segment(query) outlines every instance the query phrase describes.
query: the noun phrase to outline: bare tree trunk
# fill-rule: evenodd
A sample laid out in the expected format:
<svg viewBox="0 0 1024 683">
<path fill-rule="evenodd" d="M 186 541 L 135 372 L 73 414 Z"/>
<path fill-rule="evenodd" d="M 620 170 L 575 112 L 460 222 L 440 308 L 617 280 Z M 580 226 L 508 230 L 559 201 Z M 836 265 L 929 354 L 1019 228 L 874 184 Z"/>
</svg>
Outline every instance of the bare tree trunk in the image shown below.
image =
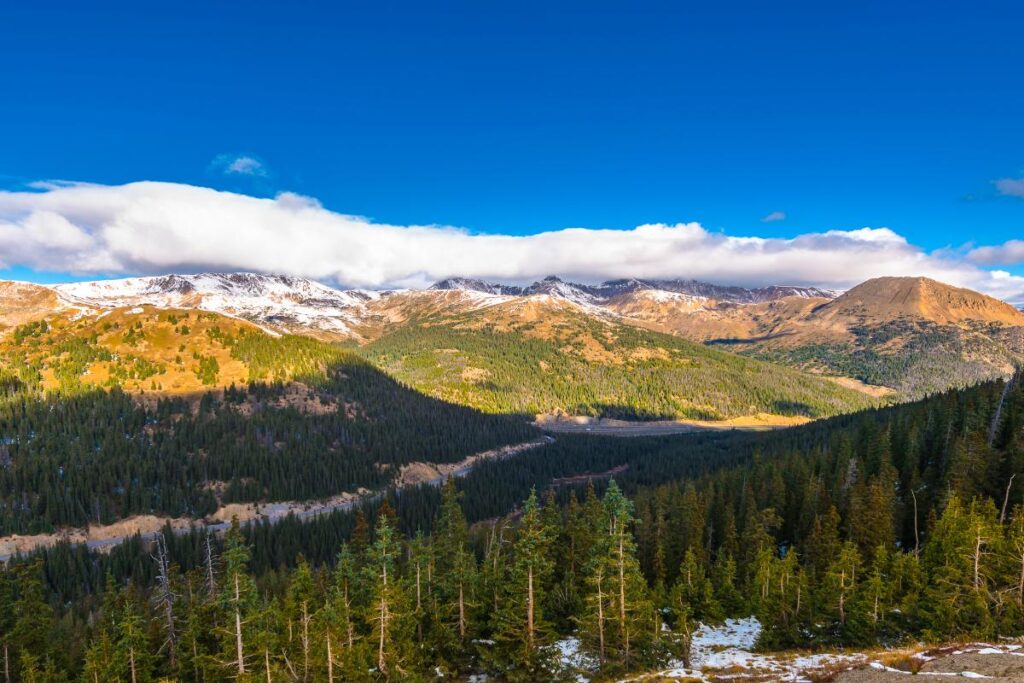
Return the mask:
<svg viewBox="0 0 1024 683">
<path fill-rule="evenodd" d="M 206 553 L 205 562 L 207 585 L 207 589 L 210 596 L 215 595 L 217 591 L 214 570 L 213 552 L 211 542 L 211 536 L 207 532 L 205 539 L 205 547 Z"/>
<path fill-rule="evenodd" d="M 305 600 L 302 604 L 302 636 L 303 658 L 303 681 L 308 681 L 309 675 L 309 655 L 310 651 L 309 630 L 308 628 L 310 620 L 308 612 L 308 606 Z"/>
<path fill-rule="evenodd" d="M 1002 507 L 1000 517 L 1000 522 L 1001 524 L 1005 523 L 1006 516 L 1010 495 L 1012 484 L 1016 474 L 1016 472 L 1010 476 L 1006 490 Z"/>
<path fill-rule="evenodd" d="M 919 537 L 918 507 L 915 490 L 911 489 L 911 493 L 913 501 L 914 517 L 914 532 L 915 542 L 914 555 L 917 556 L 919 555 L 920 542 Z"/>
<path fill-rule="evenodd" d="M 459 602 L 458 606 L 459 610 L 459 620 L 458 622 L 460 639 L 464 639 L 466 634 L 466 621 L 464 595 L 464 585 L 462 581 L 459 582 Z"/>
<path fill-rule="evenodd" d="M 983 540 L 980 533 L 976 537 L 976 544 L 973 561 L 973 586 L 975 590 L 979 590 L 981 586 L 980 569 L 980 561 L 982 541 Z"/>
<path fill-rule="evenodd" d="M 327 655 L 328 677 L 328 683 L 334 683 L 333 660 L 330 632 L 328 632 L 326 636 Z"/>
<path fill-rule="evenodd" d="M 598 593 L 597 594 L 598 618 L 599 652 L 599 660 L 603 664 L 606 656 L 605 651 L 605 645 L 604 622 L 605 620 L 603 608 L 603 601 L 605 597 L 602 590 L 603 569 L 598 569 L 597 582 Z"/>
<path fill-rule="evenodd" d="M 351 618 L 351 605 L 348 594 L 348 586 L 346 585 L 344 598 L 346 607 L 346 632 L 348 649 L 352 649 L 354 645 L 354 625 Z"/>
<path fill-rule="evenodd" d="M 162 608 L 164 616 L 169 662 L 172 669 L 177 669 L 177 636 L 174 609 L 174 596 L 170 585 L 169 562 L 166 540 L 162 532 L 156 536 L 156 554 L 154 558 L 158 567 L 157 577 L 158 585 L 158 591 L 155 596 L 158 606 Z"/>
<path fill-rule="evenodd" d="M 270 664 L 269 655 L 269 650 L 265 646 L 265 669 L 266 679 L 267 683 L 272 683 Z"/>
<path fill-rule="evenodd" d="M 422 606 L 421 595 L 421 569 L 419 561 L 417 559 L 416 570 L 416 600 L 417 622 L 417 638 L 419 643 L 422 644 L 423 640 Z"/>
<path fill-rule="evenodd" d="M 235 617 L 236 645 L 237 659 L 236 663 L 237 671 L 240 676 L 245 674 L 244 654 L 242 630 L 239 578 L 237 573 L 234 578 L 235 598 Z"/>
<path fill-rule="evenodd" d="M 385 644 L 387 613 L 388 609 L 386 596 L 387 584 L 387 566 L 383 563 L 382 568 L 383 589 L 381 597 L 379 617 L 380 621 L 378 655 L 378 670 L 386 675 Z"/>
<path fill-rule="evenodd" d="M 620 631 L 622 642 L 624 646 L 626 659 L 629 660 L 629 652 L 630 648 L 626 620 L 625 595 L 624 572 L 624 542 L 623 535 L 625 530 L 620 526 L 618 537 L 618 557 L 619 591 L 619 609 Z"/>
<path fill-rule="evenodd" d="M 838 608 L 839 606 L 840 623 L 845 625 L 845 570 L 842 570 L 840 578 L 840 591 Z"/>
<path fill-rule="evenodd" d="M 11 683 L 11 680 L 9 664 L 9 646 L 6 642 L 4 645 L 4 677 L 5 683 Z M 1024 569 L 1022 569 L 1022 573 L 1024 573 Z"/>
<path fill-rule="evenodd" d="M 528 572 L 527 619 L 527 630 L 528 650 L 532 653 L 534 646 L 534 600 L 533 577 L 533 569 L 531 565 Z"/>
<path fill-rule="evenodd" d="M 137 683 L 137 678 L 136 669 L 134 648 L 129 648 L 129 653 L 130 673 L 131 683 Z"/>
</svg>

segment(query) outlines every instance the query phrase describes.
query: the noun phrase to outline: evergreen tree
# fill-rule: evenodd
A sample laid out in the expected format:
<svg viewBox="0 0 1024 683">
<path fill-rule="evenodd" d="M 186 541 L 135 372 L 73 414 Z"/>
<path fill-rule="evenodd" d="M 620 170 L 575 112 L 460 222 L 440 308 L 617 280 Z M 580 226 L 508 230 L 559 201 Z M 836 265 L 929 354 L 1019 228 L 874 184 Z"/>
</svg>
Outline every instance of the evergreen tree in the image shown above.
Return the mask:
<svg viewBox="0 0 1024 683">
<path fill-rule="evenodd" d="M 498 609 L 493 616 L 496 662 L 502 673 L 511 680 L 536 680 L 550 674 L 552 666 L 552 652 L 546 647 L 551 641 L 551 631 L 542 609 L 553 566 L 550 555 L 551 540 L 542 521 L 535 490 L 525 502 L 511 551 L 511 561 L 499 591 Z"/>
</svg>

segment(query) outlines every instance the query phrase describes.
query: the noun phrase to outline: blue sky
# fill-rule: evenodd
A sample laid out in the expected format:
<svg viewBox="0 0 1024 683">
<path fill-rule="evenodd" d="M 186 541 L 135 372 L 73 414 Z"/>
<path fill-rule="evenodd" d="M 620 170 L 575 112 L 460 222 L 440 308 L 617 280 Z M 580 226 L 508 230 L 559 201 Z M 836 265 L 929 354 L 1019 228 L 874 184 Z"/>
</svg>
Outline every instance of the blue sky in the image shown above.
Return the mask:
<svg viewBox="0 0 1024 683">
<path fill-rule="evenodd" d="M 325 209 L 394 225 L 448 224 L 479 233 L 522 235 L 573 227 L 631 229 L 640 224 L 699 222 L 708 232 L 781 239 L 825 231 L 888 227 L 923 251 L 1005 243 L 1024 235 L 1024 190 L 1004 182 L 1024 178 L 1024 8 L 1018 2 L 927 2 L 347 3 L 31 3 L 6 8 L 0 28 L 0 63 L 5 64 L 0 113 L 0 186 L 16 192 L 35 180 L 64 179 L 116 186 L 146 180 L 213 188 L 260 198 L 288 192 L 315 198 Z M 0 256 L 0 276 L 34 274 L 24 269 L 83 273 L 99 270 Z M 115 259 L 110 272 L 149 269 Z M 998 268 L 1024 275 L 1020 263 L 1003 262 Z"/>
</svg>

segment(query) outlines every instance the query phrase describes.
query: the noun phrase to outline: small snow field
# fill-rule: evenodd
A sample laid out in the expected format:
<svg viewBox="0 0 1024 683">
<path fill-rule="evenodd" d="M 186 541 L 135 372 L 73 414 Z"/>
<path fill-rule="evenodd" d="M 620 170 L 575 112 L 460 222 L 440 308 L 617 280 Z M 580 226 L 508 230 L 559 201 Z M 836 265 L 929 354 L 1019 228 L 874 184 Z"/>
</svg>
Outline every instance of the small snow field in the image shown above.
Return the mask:
<svg viewBox="0 0 1024 683">
<path fill-rule="evenodd" d="M 693 637 L 690 668 L 686 668 L 681 662 L 674 663 L 669 669 L 624 679 L 628 681 L 690 681 L 699 682 L 726 681 L 770 681 L 815 682 L 834 672 L 866 663 L 868 658 L 864 654 L 828 653 L 809 654 L 792 652 L 774 653 L 759 653 L 754 651 L 762 627 L 756 618 L 729 619 L 719 626 L 701 625 Z"/>
<path fill-rule="evenodd" d="M 938 680 L 986 680 L 995 683 L 1024 682 L 1024 646 L 1018 643 L 976 643 L 934 648 L 916 647 L 906 649 L 812 653 L 795 651 L 764 653 L 754 651 L 762 627 L 755 617 L 731 619 L 718 626 L 702 625 L 694 634 L 689 668 L 676 661 L 665 670 L 653 671 L 623 679 L 621 683 L 667 681 L 702 683 L 733 681 L 740 683 L 792 682 L 797 683 L 897 683 L 912 675 L 925 675 Z"/>
</svg>

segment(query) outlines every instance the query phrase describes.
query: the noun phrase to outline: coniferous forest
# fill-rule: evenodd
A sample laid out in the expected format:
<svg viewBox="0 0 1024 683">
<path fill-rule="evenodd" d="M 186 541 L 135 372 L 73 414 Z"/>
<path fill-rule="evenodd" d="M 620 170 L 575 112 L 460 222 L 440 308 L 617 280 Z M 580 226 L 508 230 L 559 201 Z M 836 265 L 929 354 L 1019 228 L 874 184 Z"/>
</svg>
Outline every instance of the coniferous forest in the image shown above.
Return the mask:
<svg viewBox="0 0 1024 683">
<path fill-rule="evenodd" d="M 103 556 L 65 545 L 12 561 L 0 578 L 0 643 L 12 681 L 422 680 L 484 672 L 504 680 L 548 681 L 577 675 L 558 658 L 567 638 L 576 639 L 587 675 L 600 680 L 686 658 L 695 625 L 754 613 L 763 625 L 760 648 L 861 646 L 1021 635 L 1024 629 L 1024 388 L 1017 380 L 993 382 L 930 397 L 915 403 L 868 411 L 767 434 L 730 433 L 637 439 L 566 436 L 511 460 L 491 460 L 443 486 L 411 489 L 306 523 L 293 520 L 232 528 L 222 539 L 196 529 L 182 536 L 167 532 L 152 545 L 136 539 Z"/>
</svg>

